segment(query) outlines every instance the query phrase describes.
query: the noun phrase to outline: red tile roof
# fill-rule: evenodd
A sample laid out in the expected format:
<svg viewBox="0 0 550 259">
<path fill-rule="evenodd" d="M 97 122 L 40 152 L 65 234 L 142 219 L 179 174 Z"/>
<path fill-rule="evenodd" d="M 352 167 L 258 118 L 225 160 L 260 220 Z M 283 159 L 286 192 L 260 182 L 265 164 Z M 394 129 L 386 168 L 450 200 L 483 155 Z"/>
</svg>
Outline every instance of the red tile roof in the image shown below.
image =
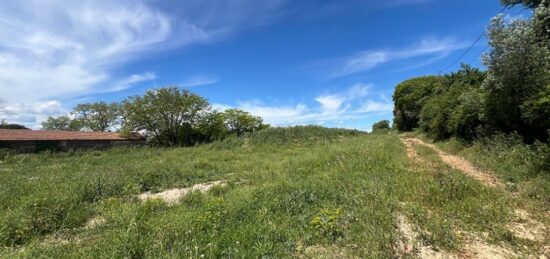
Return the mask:
<svg viewBox="0 0 550 259">
<path fill-rule="evenodd" d="M 64 131 L 42 130 L 20 130 L 4 129 L 0 129 L 0 141 L 21 141 L 44 140 L 54 141 L 57 140 L 107 140 L 111 141 L 128 140 L 140 140 L 143 138 L 136 137 L 132 137 L 128 138 L 124 137 L 119 133 L 113 132 L 84 132 Z"/>
</svg>

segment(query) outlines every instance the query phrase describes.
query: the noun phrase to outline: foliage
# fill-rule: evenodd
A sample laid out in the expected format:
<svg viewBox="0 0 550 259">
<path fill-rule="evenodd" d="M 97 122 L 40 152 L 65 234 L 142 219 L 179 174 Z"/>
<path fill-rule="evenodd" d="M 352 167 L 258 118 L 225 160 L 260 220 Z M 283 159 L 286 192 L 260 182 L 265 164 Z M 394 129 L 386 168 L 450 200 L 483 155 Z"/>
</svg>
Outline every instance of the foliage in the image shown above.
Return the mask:
<svg viewBox="0 0 550 259">
<path fill-rule="evenodd" d="M 202 97 L 187 90 L 181 90 L 176 87 L 167 87 L 148 91 L 142 96 L 136 96 L 130 97 L 123 102 L 122 106 L 124 121 L 124 129 L 132 131 L 145 131 L 147 135 L 153 138 L 158 144 L 169 146 L 180 145 L 187 146 L 194 145 L 199 139 L 196 133 L 198 126 L 207 114 L 210 108 L 207 100 Z"/>
<path fill-rule="evenodd" d="M 417 127 L 437 139 L 446 139 L 452 137 L 458 137 L 471 142 L 477 138 L 501 132 L 507 133 L 518 132 L 526 142 L 547 141 L 550 124 L 550 42 L 548 38 L 550 0 L 545 0 L 535 11 L 535 15 L 533 19 L 515 20 L 507 23 L 502 16 L 494 17 L 488 29 L 490 50 L 482 59 L 487 68 L 485 73 L 464 64 L 458 72 L 438 77 L 430 77 L 438 83 L 426 88 L 426 76 L 407 80 L 397 86 L 394 95 L 395 107 L 394 111 L 396 128 L 401 131 L 409 131 Z"/>
<path fill-rule="evenodd" d="M 492 114 L 487 119 L 488 125 L 493 128 L 505 132 L 511 132 L 516 131 L 530 140 L 535 139 L 546 139 L 547 130 L 550 123 L 550 117 L 537 113 L 541 109 L 540 105 L 544 106 L 546 96 L 545 92 L 550 84 L 550 49 L 540 46 L 532 28 L 532 22 L 527 20 L 516 20 L 507 25 L 501 15 L 493 19 L 488 30 L 489 43 L 493 49 L 484 57 L 484 62 L 488 69 L 487 77 L 482 86 L 487 90 L 486 106 L 486 114 Z"/>
<path fill-rule="evenodd" d="M 251 132 L 269 127 L 268 125 L 263 124 L 262 118 L 256 116 L 252 116 L 250 113 L 237 109 L 229 109 L 224 111 L 223 115 L 225 119 L 225 123 L 226 123 L 230 134 L 235 134 L 238 136 Z"/>
<path fill-rule="evenodd" d="M 485 92 L 479 88 L 474 88 L 464 92 L 459 95 L 457 102 L 458 103 L 453 109 L 448 120 L 447 128 L 449 133 L 466 140 L 473 140 L 480 132 L 485 122 L 486 117 L 484 113 L 485 105 Z"/>
<path fill-rule="evenodd" d="M 533 27 L 536 37 L 540 40 L 542 45 L 550 48 L 550 0 L 543 0 L 541 4 L 535 11 L 533 21 Z"/>
<path fill-rule="evenodd" d="M 397 85 L 393 95 L 393 99 L 395 104 L 394 111 L 394 122 L 398 130 L 403 131 L 409 131 L 419 127 L 420 112 L 422 107 L 432 94 L 435 89 L 441 86 L 444 82 L 443 78 L 435 76 L 427 76 L 425 77 L 420 77 L 407 80 Z"/>
<path fill-rule="evenodd" d="M 51 130 L 72 131 L 79 131 L 83 128 L 82 121 L 77 119 L 72 119 L 68 116 L 61 116 L 56 118 L 49 116 L 46 121 L 41 122 L 42 128 L 44 130 Z"/>
<path fill-rule="evenodd" d="M 373 133 L 385 130 L 387 130 L 391 129 L 390 125 L 390 121 L 386 120 L 382 120 L 382 121 L 377 122 L 373 124 L 372 129 Z"/>
<path fill-rule="evenodd" d="M 346 222 L 342 208 L 331 209 L 327 208 L 324 208 L 311 219 L 310 224 L 315 230 L 318 237 L 323 239 L 327 239 L 332 242 L 342 237 L 344 233 L 344 229 L 346 226 Z"/>
<path fill-rule="evenodd" d="M 213 111 L 206 115 L 207 116 L 202 117 L 198 124 L 198 131 L 202 137 L 203 141 L 210 142 L 216 140 L 223 140 L 228 134 L 228 127 L 226 123 L 224 113 Z"/>
<path fill-rule="evenodd" d="M 110 130 L 114 127 L 120 123 L 120 114 L 119 105 L 116 103 L 110 103 L 110 104 L 101 101 L 101 102 L 79 104 L 74 108 L 72 113 L 75 117 L 78 122 L 77 122 L 82 129 L 93 131 L 106 131 Z"/>
<path fill-rule="evenodd" d="M 3 120 L 2 120 L 0 124 L 0 129 L 29 129 L 25 127 L 25 126 L 17 124 L 10 124 Z"/>
<path fill-rule="evenodd" d="M 484 121 L 483 111 L 484 107 L 484 96 L 481 86 L 486 73 L 467 65 L 462 65 L 459 71 L 443 76 L 420 77 L 405 81 L 397 86 L 394 94 L 395 108 L 394 112 L 395 116 L 394 126 L 401 131 L 409 131 L 417 127 L 438 139 L 444 139 L 454 135 L 467 139 L 472 138 Z"/>
</svg>

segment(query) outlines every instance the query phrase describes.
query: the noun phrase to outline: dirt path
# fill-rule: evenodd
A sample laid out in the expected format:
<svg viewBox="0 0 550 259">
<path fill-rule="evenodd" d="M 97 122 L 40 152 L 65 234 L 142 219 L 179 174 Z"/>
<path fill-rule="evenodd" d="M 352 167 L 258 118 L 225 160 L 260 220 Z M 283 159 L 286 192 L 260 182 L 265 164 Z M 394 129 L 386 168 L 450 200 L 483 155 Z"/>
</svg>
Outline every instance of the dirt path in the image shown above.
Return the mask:
<svg viewBox="0 0 550 259">
<path fill-rule="evenodd" d="M 423 246 L 421 242 L 418 242 L 418 233 L 415 232 L 412 224 L 407 221 L 401 214 L 398 218 L 399 229 L 404 239 L 399 246 L 402 255 L 413 254 L 421 258 L 515 258 L 521 256 L 508 248 L 489 244 L 481 238 L 472 233 L 464 233 L 465 241 L 462 251 L 458 254 L 451 254 L 439 251 L 436 251 L 429 247 Z M 437 146 L 425 142 L 416 138 L 400 138 L 406 147 L 408 158 L 424 166 L 432 164 L 427 159 L 419 155 L 414 147 L 416 145 L 422 145 L 430 148 L 436 152 L 443 162 L 455 169 L 479 181 L 483 184 L 490 187 L 505 186 L 493 175 L 483 171 L 473 165 L 468 161 L 458 156 L 447 153 L 441 150 Z M 543 242 L 548 236 L 547 227 L 543 224 L 533 219 L 531 215 L 525 210 L 515 209 L 515 219 L 505 227 L 517 237 L 534 242 Z M 541 254 L 539 258 L 549 258 L 549 252 L 550 248 L 543 246 L 540 252 Z"/>
<path fill-rule="evenodd" d="M 493 187 L 500 186 L 504 186 L 495 176 L 482 171 L 463 158 L 455 155 L 449 154 L 441 150 L 433 144 L 426 143 L 419 139 L 415 138 L 401 138 L 402 142 L 407 146 L 407 153 L 410 159 L 418 159 L 416 152 L 413 147 L 414 144 L 424 145 L 434 150 L 439 156 L 441 160 L 453 168 L 460 171 L 469 176 L 478 180 L 482 183 L 487 186 Z"/>
</svg>

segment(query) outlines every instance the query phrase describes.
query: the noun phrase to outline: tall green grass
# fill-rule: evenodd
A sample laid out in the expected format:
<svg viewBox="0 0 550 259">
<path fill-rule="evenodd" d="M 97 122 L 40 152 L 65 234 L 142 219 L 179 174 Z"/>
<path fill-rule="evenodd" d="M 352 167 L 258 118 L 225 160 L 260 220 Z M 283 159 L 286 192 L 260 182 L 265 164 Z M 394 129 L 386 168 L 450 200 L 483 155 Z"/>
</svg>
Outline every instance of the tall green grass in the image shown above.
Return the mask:
<svg viewBox="0 0 550 259">
<path fill-rule="evenodd" d="M 286 258 L 307 256 L 312 247 L 321 247 L 346 257 L 389 258 L 396 256 L 395 243 L 400 239 L 396 220 L 397 214 L 404 214 L 417 224 L 426 243 L 439 249 L 456 250 L 461 246 L 461 237 L 456 234 L 456 228 L 477 232 L 490 232 L 493 239 L 506 242 L 502 228 L 509 218 L 512 202 L 497 190 L 489 189 L 439 163 L 437 169 L 412 167 L 404 148 L 396 135 L 369 135 L 358 132 L 306 127 L 296 127 L 259 132 L 242 139 L 231 139 L 217 143 L 189 148 L 119 148 L 106 151 L 10 155 L 0 166 L 0 257 L 11 258 L 57 257 L 132 258 L 190 258 L 249 257 Z M 141 192 L 183 187 L 213 180 L 225 180 L 227 185 L 215 188 L 206 194 L 194 193 L 183 198 L 179 204 L 171 206 L 159 201 L 139 202 L 135 196 Z M 87 226 L 92 219 L 103 219 L 104 223 L 94 227 Z M 420 150 L 429 159 L 438 159 L 435 154 Z"/>
</svg>

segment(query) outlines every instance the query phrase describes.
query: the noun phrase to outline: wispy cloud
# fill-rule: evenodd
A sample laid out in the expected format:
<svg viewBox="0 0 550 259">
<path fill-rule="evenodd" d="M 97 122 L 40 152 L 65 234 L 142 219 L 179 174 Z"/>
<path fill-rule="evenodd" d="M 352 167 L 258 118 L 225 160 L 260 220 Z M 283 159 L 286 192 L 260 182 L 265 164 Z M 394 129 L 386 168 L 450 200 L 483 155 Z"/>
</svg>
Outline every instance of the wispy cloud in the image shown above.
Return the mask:
<svg viewBox="0 0 550 259">
<path fill-rule="evenodd" d="M 387 97 L 383 96 L 375 97 L 370 94 L 371 84 L 357 84 L 347 88 L 343 91 L 324 95 L 320 95 L 314 98 L 316 105 L 308 105 L 304 103 L 300 103 L 292 105 L 270 105 L 257 101 L 246 101 L 238 103 L 235 108 L 243 109 L 257 116 L 261 116 L 268 123 L 278 126 L 312 124 L 327 125 L 325 124 L 342 125 L 347 121 L 365 118 L 374 115 L 387 114 L 393 110 L 393 104 Z M 215 104 L 214 108 L 218 110 L 225 110 L 234 106 L 222 104 Z"/>
<path fill-rule="evenodd" d="M 466 44 L 449 37 L 443 38 L 438 38 L 428 37 L 417 43 L 404 48 L 398 49 L 373 50 L 363 51 L 345 58 L 337 59 L 333 61 L 329 62 L 329 68 L 331 77 L 340 77 L 367 71 L 383 64 L 395 61 L 421 57 L 428 57 L 431 62 L 435 61 L 434 56 L 442 58 L 456 50 L 466 47 Z M 328 62 L 321 62 L 326 64 Z"/>
<path fill-rule="evenodd" d="M 141 74 L 135 74 L 131 75 L 126 78 L 122 79 L 113 86 L 108 89 L 102 91 L 121 91 L 130 88 L 134 85 L 144 82 L 150 81 L 156 79 L 156 74 L 151 72 L 145 72 Z"/>
<path fill-rule="evenodd" d="M 217 83 L 219 80 L 220 79 L 208 76 L 202 75 L 198 75 L 200 76 L 195 76 L 187 79 L 183 82 L 181 84 L 182 87 L 192 87 L 204 85 L 209 85 Z"/>
<path fill-rule="evenodd" d="M 393 106 L 394 106 L 393 102 L 386 100 L 381 101 L 367 100 L 362 104 L 360 108 L 359 108 L 354 112 L 359 113 L 382 113 L 389 112 L 393 111 Z"/>
<path fill-rule="evenodd" d="M 176 1 L 172 2 L 153 0 L 124 0 L 102 1 L 89 0 L 75 1 L 3 1 L 0 10 L 0 95 L 10 107 L 30 107 L 51 101 L 60 103 L 75 96 L 81 97 L 93 94 L 125 90 L 137 84 L 155 79 L 155 72 L 139 71 L 125 75 L 120 73 L 126 63 L 163 50 L 222 39 L 246 27 L 262 25 L 276 20 L 280 8 L 285 4 L 287 0 L 276 0 L 260 4 L 252 0 L 232 0 Z M 187 86 L 214 83 L 213 78 L 197 78 Z M 49 115 L 50 110 L 41 110 L 42 115 Z M 23 112 L 29 109 L 16 109 Z M 10 120 L 17 119 L 11 115 Z"/>
<path fill-rule="evenodd" d="M 350 101 L 363 97 L 367 96 L 369 92 L 368 91 L 371 86 L 364 84 L 356 84 L 351 87 L 344 92 L 338 93 L 329 94 L 317 96 L 315 100 L 322 105 L 321 106 L 322 110 L 326 113 L 333 113 L 341 109 L 345 109 L 348 107 L 343 107 L 343 104 Z"/>
</svg>

